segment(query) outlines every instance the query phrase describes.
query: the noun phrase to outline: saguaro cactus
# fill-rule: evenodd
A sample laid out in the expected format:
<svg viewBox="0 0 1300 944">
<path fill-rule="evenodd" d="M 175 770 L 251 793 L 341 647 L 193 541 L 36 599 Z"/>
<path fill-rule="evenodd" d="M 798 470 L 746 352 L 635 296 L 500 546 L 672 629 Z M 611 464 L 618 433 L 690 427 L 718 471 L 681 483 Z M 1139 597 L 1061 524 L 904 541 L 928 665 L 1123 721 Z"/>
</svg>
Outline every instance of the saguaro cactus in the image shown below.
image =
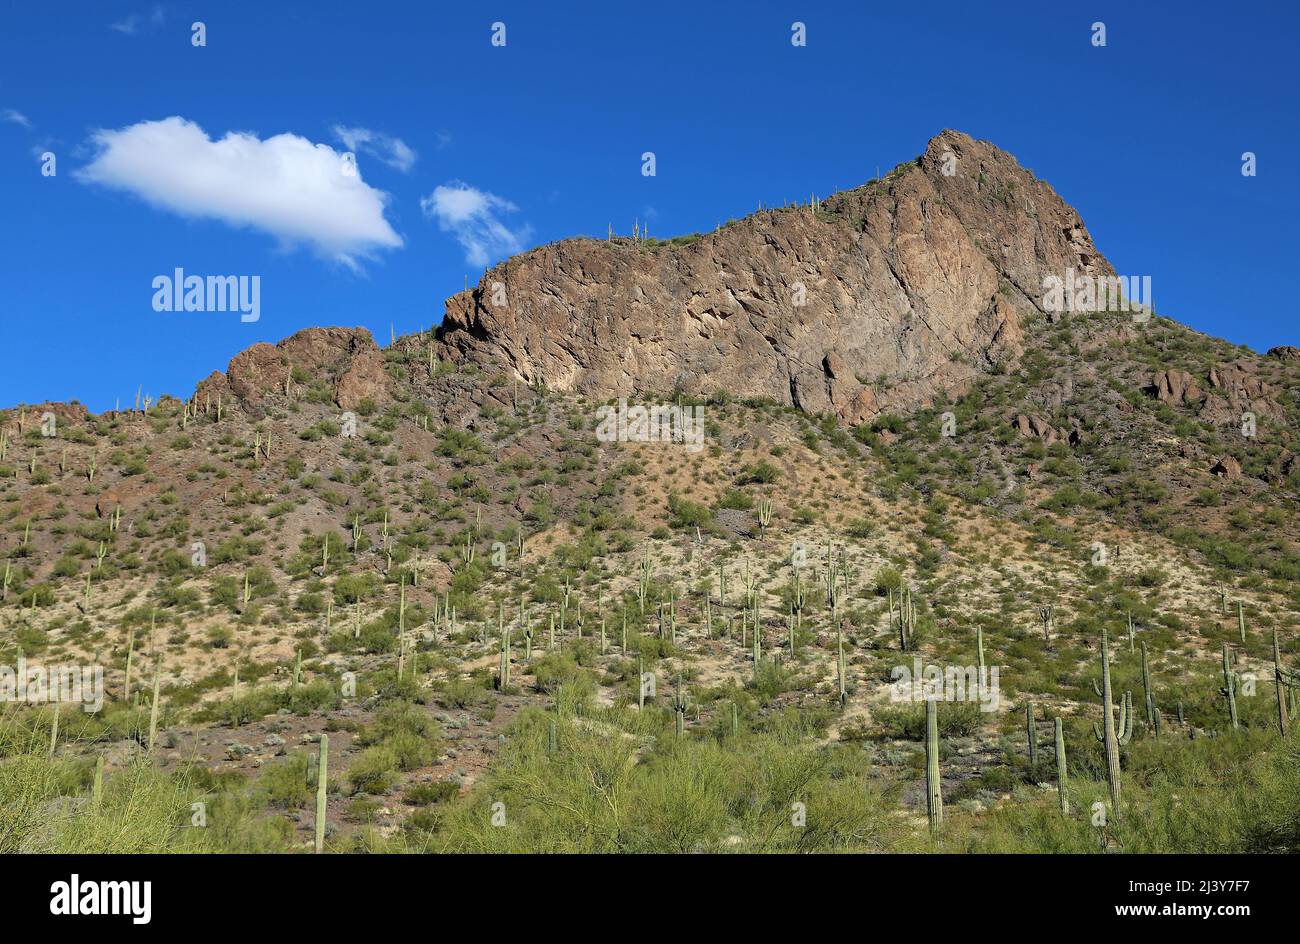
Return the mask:
<svg viewBox="0 0 1300 944">
<path fill-rule="evenodd" d="M 500 687 L 503 691 L 510 685 L 511 665 L 511 652 L 510 629 L 505 627 L 501 632 L 501 641 L 499 675 Z"/>
<path fill-rule="evenodd" d="M 1051 632 L 1054 616 L 1054 605 L 1047 605 L 1039 608 L 1040 618 L 1043 624 L 1044 637 L 1045 641 L 1050 643 L 1051 639 Z"/>
<path fill-rule="evenodd" d="M 644 558 L 640 566 L 637 595 L 641 614 L 644 615 L 646 602 L 651 578 L 651 567 L 649 557 L 649 550 L 647 545 Z M 566 603 L 568 594 L 566 577 Z"/>
<path fill-rule="evenodd" d="M 1229 651 L 1226 641 L 1222 645 L 1222 661 L 1224 684 L 1219 693 L 1224 696 L 1227 702 L 1231 725 L 1234 730 L 1239 729 L 1239 721 L 1236 702 L 1236 674 L 1232 671 Z"/>
<path fill-rule="evenodd" d="M 672 708 L 675 714 L 676 723 L 675 727 L 676 733 L 679 737 L 684 734 L 685 717 L 689 706 L 687 698 L 683 693 L 681 686 L 681 676 L 678 674 L 672 701 Z"/>
<path fill-rule="evenodd" d="M 97 756 L 91 796 L 91 805 L 93 810 L 98 812 L 102 804 L 104 772 L 104 758 L 102 754 Z"/>
<path fill-rule="evenodd" d="M 1107 775 L 1113 815 L 1119 816 L 1121 789 L 1120 746 L 1129 743 L 1132 732 L 1131 696 L 1126 692 L 1118 708 L 1119 714 L 1118 726 L 1115 719 L 1109 663 L 1107 630 L 1103 629 L 1101 644 L 1102 682 L 1102 707 L 1103 721 L 1100 727 L 1094 723 L 1094 733 L 1104 747 L 1107 767 Z"/>
<path fill-rule="evenodd" d="M 326 821 L 328 766 L 328 735 L 323 733 L 320 736 L 320 747 L 317 778 L 316 807 L 315 814 L 315 840 L 314 851 L 318 854 L 323 853 Z"/>
<path fill-rule="evenodd" d="M 1242 600 L 1237 600 L 1237 610 L 1239 633 L 1241 644 L 1246 644 L 1246 628 L 1243 604 Z"/>
<path fill-rule="evenodd" d="M 1143 640 L 1141 647 L 1142 681 L 1144 693 L 1144 705 L 1147 724 L 1154 724 L 1155 709 L 1155 702 L 1150 680 L 1147 643 Z"/>
<path fill-rule="evenodd" d="M 1064 741 L 1062 720 L 1058 716 L 1054 722 L 1055 748 L 1060 809 L 1063 816 L 1069 814 L 1069 806 L 1067 786 L 1067 761 Z"/>
<path fill-rule="evenodd" d="M 937 705 L 935 699 L 926 699 L 926 739 L 925 743 L 927 812 L 931 832 L 937 831 L 942 825 L 943 815 L 943 806 L 940 777 L 939 758 L 940 747 L 937 718 Z"/>
<path fill-rule="evenodd" d="M 795 619 L 795 625 L 796 631 L 802 628 L 802 613 L 808 602 L 807 591 L 803 584 L 801 570 L 797 565 L 794 569 L 791 596 L 791 602 Z M 756 585 L 751 579 L 747 572 L 746 579 L 748 586 L 748 595 L 751 600 L 755 600 Z"/>
<path fill-rule="evenodd" d="M 837 627 L 837 661 L 838 695 L 841 706 L 844 706 L 847 702 L 846 675 L 847 665 L 844 648 L 842 627 Z"/>
<path fill-rule="evenodd" d="M 1031 768 L 1037 765 L 1037 736 L 1034 712 L 1034 707 L 1032 702 L 1026 703 L 1026 721 L 1029 764 Z"/>
<path fill-rule="evenodd" d="M 839 576 L 833 565 L 831 545 L 827 544 L 826 572 L 825 576 L 827 604 L 829 608 L 832 623 L 837 626 L 839 621 L 838 608 L 841 596 L 839 588 Z"/>
<path fill-rule="evenodd" d="M 156 667 L 150 716 L 147 751 L 152 753 L 155 745 L 160 707 L 161 660 L 159 660 Z"/>
<path fill-rule="evenodd" d="M 1289 731 L 1290 723 L 1288 708 L 1288 689 L 1293 691 L 1300 686 L 1300 673 L 1289 670 L 1283 665 L 1281 658 L 1277 632 L 1275 627 L 1273 633 L 1273 653 L 1275 673 L 1275 683 L 1279 720 L 1280 733 L 1285 737 Z"/>
<path fill-rule="evenodd" d="M 134 627 L 130 627 L 128 639 L 128 648 L 125 669 L 124 687 L 123 694 L 124 700 L 129 701 L 131 690 L 131 678 L 132 670 L 135 632 Z"/>
</svg>

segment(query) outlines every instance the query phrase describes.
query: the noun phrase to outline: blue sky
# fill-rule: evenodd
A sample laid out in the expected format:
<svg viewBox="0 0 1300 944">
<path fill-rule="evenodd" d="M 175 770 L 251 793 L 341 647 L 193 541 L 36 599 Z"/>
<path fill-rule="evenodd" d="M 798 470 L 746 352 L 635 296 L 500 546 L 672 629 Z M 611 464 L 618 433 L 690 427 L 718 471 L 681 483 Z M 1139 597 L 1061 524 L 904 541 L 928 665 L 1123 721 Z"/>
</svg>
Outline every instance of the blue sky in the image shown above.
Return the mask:
<svg viewBox="0 0 1300 944">
<path fill-rule="evenodd" d="M 444 299 L 512 249 L 649 220 L 652 236 L 703 230 L 756 208 L 858 184 L 919 153 L 938 130 L 953 127 L 1006 148 L 1080 210 L 1098 245 L 1121 273 L 1152 275 L 1157 308 L 1199 329 L 1259 349 L 1300 340 L 1292 282 L 1299 242 L 1300 5 L 1125 2 L 779 2 L 707 3 L 161 2 L 0 2 L 0 258 L 5 346 L 0 405 L 77 398 L 97 411 L 132 402 L 136 388 L 181 395 L 243 348 L 314 325 L 367 325 L 380 341 L 439 322 Z M 261 276 L 260 320 L 244 324 L 235 313 L 155 312 L 152 280 L 179 267 L 191 274 Z M 353 151 L 360 175 L 341 185 L 320 161 Z M 1257 154 L 1258 176 L 1241 175 L 1242 152 Z M 806 23 L 807 46 L 790 45 L 792 22 Z M 40 153 L 56 154 L 57 175 L 42 177 Z M 656 177 L 641 175 L 642 152 L 656 152 Z M 1093 22 L 1106 23 L 1106 47 L 1090 44 Z M 206 47 L 191 45 L 192 22 L 206 24 Z M 506 23 L 506 45 L 491 45 L 493 22 Z"/>
</svg>

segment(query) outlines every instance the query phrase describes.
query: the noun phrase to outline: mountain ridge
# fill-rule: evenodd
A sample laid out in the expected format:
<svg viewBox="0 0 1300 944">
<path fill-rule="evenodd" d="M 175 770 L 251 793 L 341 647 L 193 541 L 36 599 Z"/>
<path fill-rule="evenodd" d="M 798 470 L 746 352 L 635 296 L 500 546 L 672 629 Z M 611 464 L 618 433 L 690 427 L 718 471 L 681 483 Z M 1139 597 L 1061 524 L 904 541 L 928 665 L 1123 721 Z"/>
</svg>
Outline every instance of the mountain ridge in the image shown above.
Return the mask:
<svg viewBox="0 0 1300 944">
<path fill-rule="evenodd" d="M 880 179 L 833 195 L 818 205 L 761 211 L 667 250 L 635 241 L 564 240 L 526 252 L 489 269 L 475 288 L 450 297 L 437 337 L 440 357 L 508 370 L 521 381 L 591 395 L 677 390 L 698 397 L 724 388 L 736 396 L 767 396 L 814 413 L 832 413 L 846 423 L 861 423 L 888 409 L 927 406 L 937 394 L 961 391 L 981 368 L 1015 364 L 1025 319 L 1043 313 L 1038 299 L 1043 277 L 1071 268 L 1093 277 L 1113 274 L 1076 211 L 1005 152 L 949 129 L 932 138 L 923 154 Z M 875 389 L 877 377 L 890 382 L 889 390 Z"/>
</svg>

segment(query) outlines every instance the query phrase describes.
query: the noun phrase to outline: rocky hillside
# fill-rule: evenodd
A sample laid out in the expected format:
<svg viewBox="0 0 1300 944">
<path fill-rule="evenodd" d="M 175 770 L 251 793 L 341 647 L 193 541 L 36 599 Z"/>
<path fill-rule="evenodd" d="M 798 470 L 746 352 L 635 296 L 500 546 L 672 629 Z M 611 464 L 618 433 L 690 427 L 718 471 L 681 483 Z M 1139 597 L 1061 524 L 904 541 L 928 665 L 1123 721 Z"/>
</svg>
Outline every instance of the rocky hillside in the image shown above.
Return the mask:
<svg viewBox="0 0 1300 944">
<path fill-rule="evenodd" d="M 1300 651 L 1299 358 L 1294 347 L 1258 355 L 1155 315 L 1044 313 L 1036 286 L 1063 271 L 1110 273 L 1076 214 L 1004 152 L 949 131 L 885 178 L 806 207 L 762 211 L 710 234 L 667 241 L 570 239 L 508 260 L 450 302 L 443 327 L 379 347 L 365 329 L 315 328 L 243 352 L 185 396 L 144 397 L 130 409 L 93 416 L 77 404 L 26 405 L 0 411 L 0 663 L 102 665 L 106 703 L 94 714 L 34 704 L 0 712 L 0 851 L 327 850 L 511 851 L 1300 850 L 1300 747 L 1279 729 L 1295 710 L 1293 670 Z M 998 666 L 1001 687 L 986 704 L 943 704 L 931 740 L 921 706 L 894 698 L 894 672 L 918 659 L 935 666 Z M 704 448 L 599 438 L 600 408 L 619 396 L 702 409 Z M 1099 741 L 1102 633 L 1109 633 L 1114 706 L 1134 698 L 1113 770 Z M 940 829 L 926 827 L 933 778 L 948 811 Z M 215 829 L 170 829 L 205 802 Z M 1095 826 L 1094 804 L 1115 806 L 1122 785 L 1124 815 Z M 1057 719 L 1070 762 L 1063 782 L 1054 761 Z"/>
</svg>

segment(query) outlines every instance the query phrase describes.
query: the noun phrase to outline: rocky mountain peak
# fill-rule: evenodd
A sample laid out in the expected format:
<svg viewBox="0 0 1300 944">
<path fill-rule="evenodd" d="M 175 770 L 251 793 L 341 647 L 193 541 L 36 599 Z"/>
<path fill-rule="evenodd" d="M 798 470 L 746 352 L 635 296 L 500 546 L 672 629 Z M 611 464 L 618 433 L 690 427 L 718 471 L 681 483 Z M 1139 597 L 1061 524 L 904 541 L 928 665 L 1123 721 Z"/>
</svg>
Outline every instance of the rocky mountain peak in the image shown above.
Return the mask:
<svg viewBox="0 0 1300 944">
<path fill-rule="evenodd" d="M 881 412 L 926 407 L 938 396 L 960 393 L 981 372 L 1017 361 L 1025 319 L 1039 312 L 1043 278 L 1072 268 L 1080 275 L 1111 274 L 1078 213 L 1006 152 L 951 129 L 933 138 L 920 158 L 900 165 L 884 177 L 810 205 L 765 209 L 709 233 L 665 241 L 569 239 L 514 257 L 489 270 L 475 288 L 449 298 L 438 341 L 441 357 L 511 372 L 519 380 L 598 397 L 674 392 L 702 396 L 724 389 L 733 396 L 763 398 L 859 424 Z"/>
</svg>

